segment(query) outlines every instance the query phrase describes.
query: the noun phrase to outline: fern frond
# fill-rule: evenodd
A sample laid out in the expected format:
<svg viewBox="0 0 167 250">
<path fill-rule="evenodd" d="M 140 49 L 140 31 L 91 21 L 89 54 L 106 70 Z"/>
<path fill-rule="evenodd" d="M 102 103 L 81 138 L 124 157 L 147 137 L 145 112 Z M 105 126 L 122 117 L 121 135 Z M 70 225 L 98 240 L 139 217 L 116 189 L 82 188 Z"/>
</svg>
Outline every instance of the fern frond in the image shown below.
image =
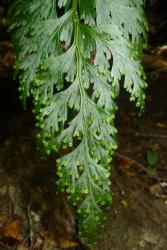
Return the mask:
<svg viewBox="0 0 167 250">
<path fill-rule="evenodd" d="M 103 0 L 70 0 L 51 0 L 47 1 L 41 0 L 24 1 L 16 0 L 11 10 L 12 14 L 12 23 L 10 29 L 13 34 L 14 43 L 16 47 L 17 58 L 15 67 L 20 76 L 22 98 L 24 102 L 29 95 L 33 96 L 37 125 L 41 129 L 37 137 L 39 145 L 47 155 L 53 150 L 58 152 L 63 149 L 68 149 L 67 153 L 57 160 L 57 174 L 59 178 L 57 184 L 61 191 L 66 191 L 69 195 L 69 199 L 78 209 L 79 226 L 83 237 L 89 243 L 94 242 L 103 223 L 105 218 L 102 208 L 110 205 L 112 199 L 110 188 L 110 162 L 114 151 L 117 147 L 115 136 L 117 131 L 114 125 L 115 114 L 117 107 L 115 100 L 119 93 L 120 83 L 123 82 L 125 89 L 131 94 L 131 100 L 136 100 L 137 105 L 143 110 L 145 97 L 144 90 L 146 86 L 144 73 L 139 58 L 139 52 L 140 43 L 144 42 L 146 35 L 146 23 L 143 13 L 143 1 L 129 0 L 115 0 L 111 1 Z"/>
</svg>

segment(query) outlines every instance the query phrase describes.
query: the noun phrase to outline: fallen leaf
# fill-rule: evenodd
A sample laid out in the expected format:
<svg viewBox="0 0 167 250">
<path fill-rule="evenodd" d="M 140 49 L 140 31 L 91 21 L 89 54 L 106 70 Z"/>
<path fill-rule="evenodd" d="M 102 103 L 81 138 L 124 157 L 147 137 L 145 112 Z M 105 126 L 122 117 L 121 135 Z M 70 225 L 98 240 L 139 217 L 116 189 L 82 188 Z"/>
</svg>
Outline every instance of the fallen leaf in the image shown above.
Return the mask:
<svg viewBox="0 0 167 250">
<path fill-rule="evenodd" d="M 126 174 L 128 177 L 134 177 L 135 175 L 135 173 L 131 171 L 128 171 L 127 169 Z"/>
<path fill-rule="evenodd" d="M 142 62 L 144 69 L 148 71 L 148 70 L 152 71 L 154 70 L 158 70 L 163 68 L 167 68 L 167 62 L 166 58 L 162 57 L 164 56 L 149 54 L 143 54 L 142 57 Z"/>
<path fill-rule="evenodd" d="M 28 250 L 29 248 L 27 244 L 22 244 L 18 246 L 17 249 L 18 250 Z"/>
<path fill-rule="evenodd" d="M 166 200 L 167 196 L 164 192 L 162 187 L 159 183 L 157 184 L 156 184 L 150 187 L 149 190 L 150 188 L 150 193 L 156 197 L 159 198 Z"/>
<path fill-rule="evenodd" d="M 40 232 L 40 234 L 43 238 L 47 240 L 54 241 L 58 247 L 66 249 L 68 248 L 75 247 L 79 244 L 78 243 L 72 240 L 69 236 L 64 233 L 62 233 L 55 231 L 57 232 Z"/>
<path fill-rule="evenodd" d="M 79 244 L 78 243 L 69 238 L 66 234 L 63 234 L 59 235 L 59 236 L 57 240 L 58 242 L 58 246 L 62 248 L 68 248 L 75 247 Z"/>
<path fill-rule="evenodd" d="M 167 56 L 167 45 L 164 45 L 159 47 L 158 46 L 156 54 L 158 55 Z"/>
<path fill-rule="evenodd" d="M 18 239 L 18 235 L 19 237 L 21 223 L 20 220 L 14 220 L 14 221 L 7 225 L 4 230 L 3 232 L 3 236 L 7 237 L 8 238 Z"/>
<path fill-rule="evenodd" d="M 128 206 L 128 202 L 126 200 L 122 200 L 121 202 L 124 207 L 127 208 Z"/>
<path fill-rule="evenodd" d="M 126 169 L 130 169 L 129 168 L 133 163 L 134 162 L 129 159 L 120 159 L 118 163 L 119 163 L 119 165 Z"/>
<path fill-rule="evenodd" d="M 167 128 L 167 124 L 161 123 L 156 123 L 156 126 L 162 128 Z"/>
</svg>

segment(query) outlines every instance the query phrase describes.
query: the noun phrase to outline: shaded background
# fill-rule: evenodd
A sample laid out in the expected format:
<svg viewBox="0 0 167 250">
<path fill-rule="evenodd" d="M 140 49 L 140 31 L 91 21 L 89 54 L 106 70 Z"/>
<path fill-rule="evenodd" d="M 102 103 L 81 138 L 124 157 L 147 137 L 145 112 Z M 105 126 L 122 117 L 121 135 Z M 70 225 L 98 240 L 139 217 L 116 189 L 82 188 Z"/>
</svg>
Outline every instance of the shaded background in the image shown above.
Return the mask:
<svg viewBox="0 0 167 250">
<path fill-rule="evenodd" d="M 143 116 L 139 117 L 136 108 L 129 101 L 127 95 L 123 89 L 118 101 L 120 107 L 117 119 L 117 124 L 119 131 L 119 136 L 118 140 L 119 148 L 115 154 L 112 164 L 112 177 L 113 205 L 108 212 L 108 221 L 102 235 L 93 250 L 167 250 L 167 215 L 167 106 L 167 1 L 157 0 L 147 1 L 146 7 L 147 17 L 150 25 L 148 38 L 148 48 L 143 52 L 142 62 L 148 78 L 148 84 L 146 106 Z M 7 34 L 8 20 L 7 16 L 9 5 L 11 1 L 1 0 L 0 6 L 0 249 L 17 249 L 21 250 L 32 249 L 56 250 L 67 249 L 88 249 L 79 240 L 75 211 L 68 206 L 65 194 L 56 194 L 55 184 L 56 170 L 55 155 L 51 155 L 48 159 L 41 160 L 35 146 L 35 135 L 37 131 L 31 110 L 32 106 L 31 100 L 27 110 L 23 111 L 18 96 L 18 82 L 13 80 L 13 65 L 15 57 L 9 35 Z"/>
</svg>

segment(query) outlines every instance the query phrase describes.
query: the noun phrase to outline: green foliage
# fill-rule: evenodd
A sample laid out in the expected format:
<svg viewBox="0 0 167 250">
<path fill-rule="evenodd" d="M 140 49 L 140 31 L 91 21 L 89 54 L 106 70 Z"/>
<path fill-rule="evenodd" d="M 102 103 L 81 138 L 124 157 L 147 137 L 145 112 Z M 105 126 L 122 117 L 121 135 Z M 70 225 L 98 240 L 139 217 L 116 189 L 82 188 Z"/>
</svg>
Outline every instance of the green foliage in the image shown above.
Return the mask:
<svg viewBox="0 0 167 250">
<path fill-rule="evenodd" d="M 143 46 L 146 42 L 146 32 L 147 24 L 144 17 L 142 0 L 47 0 L 16 0 L 11 9 L 11 24 L 10 29 L 13 35 L 13 42 L 16 48 L 16 70 L 19 74 L 21 97 L 25 106 L 27 97 L 31 95 L 34 101 L 34 111 L 40 131 L 38 135 L 38 145 L 44 153 L 48 154 L 52 151 L 59 152 L 64 149 L 64 155 L 57 160 L 57 174 L 59 178 L 57 184 L 61 191 L 66 191 L 70 200 L 77 208 L 80 232 L 87 243 L 94 243 L 105 219 L 102 206 L 110 206 L 111 202 L 110 179 L 110 162 L 114 151 L 117 147 L 115 138 L 117 131 L 113 124 L 117 107 L 115 100 L 119 93 L 121 83 L 130 94 L 130 100 L 135 101 L 137 106 L 143 109 L 145 96 L 144 90 L 146 86 L 144 73 L 140 61 L 140 57 Z"/>
<path fill-rule="evenodd" d="M 149 148 L 146 153 L 146 157 L 148 165 L 151 167 L 155 166 L 157 163 L 158 159 L 158 155 L 157 151 L 151 148 Z"/>
</svg>

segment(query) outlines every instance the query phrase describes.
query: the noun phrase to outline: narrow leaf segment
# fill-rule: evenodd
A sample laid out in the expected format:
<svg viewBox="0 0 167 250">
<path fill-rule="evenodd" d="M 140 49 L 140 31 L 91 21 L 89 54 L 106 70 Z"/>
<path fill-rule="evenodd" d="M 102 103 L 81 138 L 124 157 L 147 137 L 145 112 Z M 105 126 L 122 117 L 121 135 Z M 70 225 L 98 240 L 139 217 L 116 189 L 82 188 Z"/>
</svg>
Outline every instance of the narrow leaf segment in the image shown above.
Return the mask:
<svg viewBox="0 0 167 250">
<path fill-rule="evenodd" d="M 57 160 L 57 174 L 59 178 L 57 183 L 61 191 L 66 191 L 69 195 L 69 199 L 77 208 L 80 232 L 87 243 L 92 243 L 96 241 L 98 233 L 103 225 L 105 218 L 102 208 L 111 204 L 110 177 L 110 164 L 112 155 L 117 146 L 115 139 L 117 131 L 113 124 L 117 107 L 114 99 L 118 96 L 121 82 L 130 94 L 130 100 L 136 100 L 137 106 L 143 110 L 145 95 L 143 90 L 146 86 L 144 73 L 139 58 L 142 51 L 142 46 L 146 41 L 146 33 L 147 25 L 143 13 L 143 1 L 133 0 L 58 0 L 31 0 L 16 0 L 11 9 L 11 24 L 10 29 L 13 35 L 13 39 L 16 49 L 16 70 L 19 74 L 21 97 L 25 106 L 27 97 L 31 95 L 34 101 L 34 110 L 40 131 L 38 135 L 38 145 L 47 155 L 52 151 L 59 152 L 64 149 L 64 155 Z"/>
</svg>

